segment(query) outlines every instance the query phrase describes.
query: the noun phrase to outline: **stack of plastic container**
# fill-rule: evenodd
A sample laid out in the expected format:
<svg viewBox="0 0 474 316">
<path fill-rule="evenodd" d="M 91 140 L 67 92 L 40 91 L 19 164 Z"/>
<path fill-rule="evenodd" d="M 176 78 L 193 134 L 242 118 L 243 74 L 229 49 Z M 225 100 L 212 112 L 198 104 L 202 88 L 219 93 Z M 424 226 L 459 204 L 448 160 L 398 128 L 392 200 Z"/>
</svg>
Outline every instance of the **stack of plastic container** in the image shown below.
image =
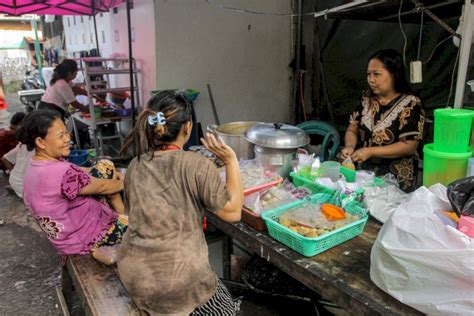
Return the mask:
<svg viewBox="0 0 474 316">
<path fill-rule="evenodd" d="M 466 177 L 468 162 L 473 155 L 470 145 L 471 132 L 473 128 L 474 111 L 463 109 L 438 109 L 434 111 L 434 143 L 424 145 L 423 175 L 423 185 L 428 186 L 438 183 L 447 185 L 456 180 Z"/>
</svg>

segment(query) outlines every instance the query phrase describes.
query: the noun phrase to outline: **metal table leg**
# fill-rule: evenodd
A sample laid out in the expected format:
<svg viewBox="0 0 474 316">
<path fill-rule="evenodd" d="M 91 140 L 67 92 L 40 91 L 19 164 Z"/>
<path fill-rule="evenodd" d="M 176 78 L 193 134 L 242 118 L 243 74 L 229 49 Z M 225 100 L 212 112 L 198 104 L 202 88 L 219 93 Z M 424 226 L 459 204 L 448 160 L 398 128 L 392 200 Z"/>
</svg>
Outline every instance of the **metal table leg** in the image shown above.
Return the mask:
<svg viewBox="0 0 474 316">
<path fill-rule="evenodd" d="M 223 275 L 224 279 L 231 280 L 231 256 L 233 252 L 233 242 L 232 238 L 226 235 L 224 239 L 223 240 Z"/>
</svg>

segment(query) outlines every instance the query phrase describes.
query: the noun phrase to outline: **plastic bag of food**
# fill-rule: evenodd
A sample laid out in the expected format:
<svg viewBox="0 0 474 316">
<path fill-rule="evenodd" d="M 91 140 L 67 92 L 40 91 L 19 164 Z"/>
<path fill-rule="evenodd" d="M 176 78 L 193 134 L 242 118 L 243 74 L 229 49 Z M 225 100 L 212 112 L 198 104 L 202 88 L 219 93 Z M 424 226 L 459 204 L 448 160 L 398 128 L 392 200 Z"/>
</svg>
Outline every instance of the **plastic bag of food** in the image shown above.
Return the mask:
<svg viewBox="0 0 474 316">
<path fill-rule="evenodd" d="M 352 170 L 356 170 L 356 168 L 351 158 L 352 157 L 350 157 L 346 158 L 344 161 L 343 160 L 341 164 L 342 166 Z"/>
<path fill-rule="evenodd" d="M 320 164 L 319 157 L 315 157 L 315 155 L 313 154 L 308 154 L 298 153 L 297 155 L 296 166 L 294 167 L 294 171 L 295 171 L 297 175 L 301 176 L 307 179 L 312 179 L 316 176 L 312 174 L 315 172 L 314 171 L 318 169 Z"/>
<path fill-rule="evenodd" d="M 244 198 L 244 206 L 253 212 L 259 215 L 265 211 L 274 208 L 278 207 L 282 205 L 287 204 L 298 199 L 301 199 L 310 195 L 311 191 L 305 188 L 295 188 L 293 184 L 286 179 L 285 182 L 277 187 L 273 187 L 267 190 L 249 195 Z"/>
<path fill-rule="evenodd" d="M 266 170 L 260 161 L 256 159 L 251 160 L 240 160 L 239 163 L 240 172 L 244 190 L 256 187 L 282 178 L 274 171 Z M 225 168 L 221 172 L 221 177 L 225 180 L 226 175 Z"/>
<path fill-rule="evenodd" d="M 120 244 L 116 244 L 118 245 L 108 246 L 102 246 L 92 251 L 92 257 L 97 260 L 107 265 L 111 265 L 115 263 L 116 263 L 118 250 L 119 250 Z"/>
</svg>

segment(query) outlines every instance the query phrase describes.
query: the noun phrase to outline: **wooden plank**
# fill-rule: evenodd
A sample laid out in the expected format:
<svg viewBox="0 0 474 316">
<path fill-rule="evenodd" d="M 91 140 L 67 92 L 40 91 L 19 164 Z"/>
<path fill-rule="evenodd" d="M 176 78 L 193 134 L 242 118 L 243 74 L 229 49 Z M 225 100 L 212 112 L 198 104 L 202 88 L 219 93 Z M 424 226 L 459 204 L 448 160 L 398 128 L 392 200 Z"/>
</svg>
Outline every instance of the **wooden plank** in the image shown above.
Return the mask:
<svg viewBox="0 0 474 316">
<path fill-rule="evenodd" d="M 381 290 L 370 280 L 369 272 L 370 266 L 370 252 L 381 225 L 370 219 L 363 234 L 314 257 L 308 258 L 301 255 L 273 239 L 265 232 L 259 232 L 243 223 L 231 224 L 223 221 L 213 214 L 207 212 L 208 221 L 225 233 L 237 240 L 250 250 L 273 264 L 289 275 L 321 295 L 330 299 L 346 310 L 354 314 L 387 315 L 414 315 L 422 313 L 400 302 Z"/>
<path fill-rule="evenodd" d="M 67 266 L 67 270 L 72 280 L 72 282 L 84 307 L 86 315 L 102 316 L 133 315 L 140 315 L 140 312 L 129 296 L 127 291 L 124 287 L 115 271 L 111 266 L 107 266 L 95 260 L 88 256 L 73 256 L 68 258 Z"/>
</svg>

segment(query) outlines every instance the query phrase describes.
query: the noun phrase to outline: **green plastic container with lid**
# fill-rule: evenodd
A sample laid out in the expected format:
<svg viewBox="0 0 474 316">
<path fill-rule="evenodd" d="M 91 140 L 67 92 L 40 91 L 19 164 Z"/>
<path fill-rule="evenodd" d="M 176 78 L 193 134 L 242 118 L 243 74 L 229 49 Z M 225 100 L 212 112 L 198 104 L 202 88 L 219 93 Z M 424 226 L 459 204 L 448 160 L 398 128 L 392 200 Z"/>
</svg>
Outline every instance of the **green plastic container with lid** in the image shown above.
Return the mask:
<svg viewBox="0 0 474 316">
<path fill-rule="evenodd" d="M 423 149 L 424 153 L 423 168 L 423 186 L 430 186 L 437 183 L 447 185 L 454 181 L 465 177 L 466 176 L 468 161 L 472 156 L 472 150 L 464 153 L 447 153 L 434 150 L 433 144 L 426 144 Z"/>
<path fill-rule="evenodd" d="M 465 109 L 455 109 L 448 108 L 444 109 L 438 109 L 434 111 L 434 150 L 439 152 L 452 153 L 466 153 L 471 151 L 470 146 L 471 131 L 473 127 L 474 111 Z"/>
</svg>

